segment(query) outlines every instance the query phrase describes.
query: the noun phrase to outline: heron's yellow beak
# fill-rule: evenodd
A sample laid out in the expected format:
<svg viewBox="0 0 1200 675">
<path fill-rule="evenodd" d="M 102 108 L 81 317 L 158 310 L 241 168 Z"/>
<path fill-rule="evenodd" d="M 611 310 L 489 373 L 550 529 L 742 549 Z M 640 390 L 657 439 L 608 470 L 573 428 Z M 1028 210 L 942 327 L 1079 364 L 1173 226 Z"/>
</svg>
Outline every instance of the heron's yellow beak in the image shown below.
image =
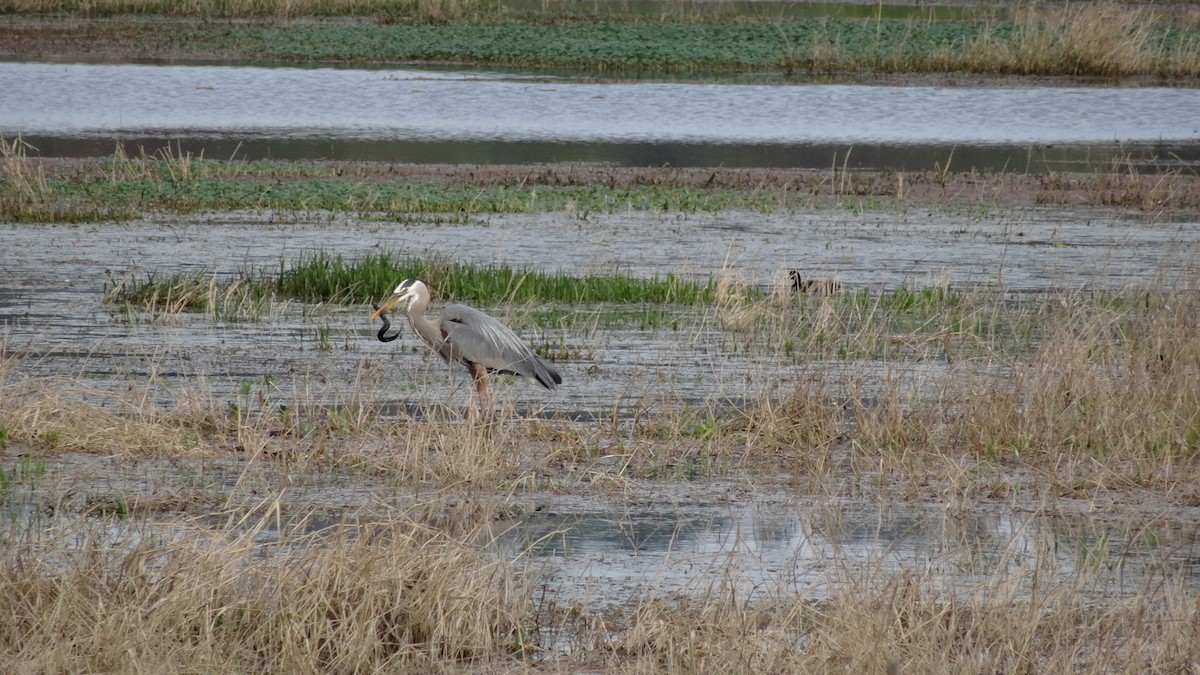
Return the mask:
<svg viewBox="0 0 1200 675">
<path fill-rule="evenodd" d="M 373 321 L 378 318 L 381 314 L 395 306 L 408 297 L 408 293 L 397 293 L 394 294 L 381 304 L 378 309 L 371 315 L 370 320 Z"/>
</svg>

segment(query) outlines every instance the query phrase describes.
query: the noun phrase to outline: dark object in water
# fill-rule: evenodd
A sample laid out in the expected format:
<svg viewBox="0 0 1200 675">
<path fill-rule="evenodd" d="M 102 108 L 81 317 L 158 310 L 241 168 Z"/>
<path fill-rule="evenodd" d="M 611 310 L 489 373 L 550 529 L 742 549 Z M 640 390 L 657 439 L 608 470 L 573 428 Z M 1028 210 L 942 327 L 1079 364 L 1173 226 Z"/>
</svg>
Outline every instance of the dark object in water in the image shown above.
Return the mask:
<svg viewBox="0 0 1200 675">
<path fill-rule="evenodd" d="M 380 312 L 379 316 L 383 323 L 383 324 L 377 334 L 377 339 L 381 342 L 387 343 L 395 340 L 399 338 L 402 332 L 400 329 L 397 333 L 391 336 L 386 336 L 386 332 L 390 329 L 391 323 L 384 313 Z M 378 305 L 372 305 L 375 310 L 379 309 Z"/>
<path fill-rule="evenodd" d="M 841 288 L 841 284 L 835 280 L 829 279 L 803 279 L 799 270 L 793 269 L 789 271 L 789 277 L 792 283 L 792 288 L 797 291 L 802 293 L 820 295 L 831 295 L 837 293 Z"/>
</svg>

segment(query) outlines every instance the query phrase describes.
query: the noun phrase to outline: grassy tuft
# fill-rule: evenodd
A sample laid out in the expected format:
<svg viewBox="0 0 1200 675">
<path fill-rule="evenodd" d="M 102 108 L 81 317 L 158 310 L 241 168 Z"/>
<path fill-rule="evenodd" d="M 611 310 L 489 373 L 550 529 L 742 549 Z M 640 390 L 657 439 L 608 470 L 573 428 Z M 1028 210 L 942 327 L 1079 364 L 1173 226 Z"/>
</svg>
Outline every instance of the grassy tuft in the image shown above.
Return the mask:
<svg viewBox="0 0 1200 675">
<path fill-rule="evenodd" d="M 52 189 L 42 166 L 28 156 L 28 152 L 35 149 L 19 137 L 10 142 L 0 136 L 0 209 L 8 219 L 19 222 L 44 222 L 64 219 L 65 213 L 55 206 Z"/>
<path fill-rule="evenodd" d="M 262 318 L 268 311 L 271 299 L 269 289 L 263 284 L 256 284 L 243 275 L 224 280 L 214 274 L 188 273 L 160 277 L 150 274 L 141 279 L 131 278 L 115 280 L 106 286 L 105 299 L 109 303 L 130 305 L 146 313 L 168 315 L 186 311 L 194 311 L 208 313 L 215 320 L 242 320 Z"/>
</svg>

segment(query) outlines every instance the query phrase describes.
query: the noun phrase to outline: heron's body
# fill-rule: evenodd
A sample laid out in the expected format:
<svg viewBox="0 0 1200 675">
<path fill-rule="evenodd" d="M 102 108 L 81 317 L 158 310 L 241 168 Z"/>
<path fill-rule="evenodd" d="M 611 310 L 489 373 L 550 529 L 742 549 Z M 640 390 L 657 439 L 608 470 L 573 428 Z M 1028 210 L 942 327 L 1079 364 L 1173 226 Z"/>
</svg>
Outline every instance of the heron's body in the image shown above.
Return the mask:
<svg viewBox="0 0 1200 675">
<path fill-rule="evenodd" d="M 553 391 L 563 380 L 554 367 L 536 354 L 513 331 L 490 315 L 468 306 L 456 304 L 446 306 L 436 318 L 431 319 L 425 314 L 430 298 L 429 290 L 423 282 L 410 279 L 399 284 L 392 296 L 380 306 L 371 318 L 379 317 L 386 310 L 407 300 L 406 313 L 415 332 L 428 345 L 448 364 L 460 363 L 468 369 L 475 383 L 482 408 L 487 398 L 486 377 L 488 373 L 510 374 L 522 377 Z"/>
</svg>

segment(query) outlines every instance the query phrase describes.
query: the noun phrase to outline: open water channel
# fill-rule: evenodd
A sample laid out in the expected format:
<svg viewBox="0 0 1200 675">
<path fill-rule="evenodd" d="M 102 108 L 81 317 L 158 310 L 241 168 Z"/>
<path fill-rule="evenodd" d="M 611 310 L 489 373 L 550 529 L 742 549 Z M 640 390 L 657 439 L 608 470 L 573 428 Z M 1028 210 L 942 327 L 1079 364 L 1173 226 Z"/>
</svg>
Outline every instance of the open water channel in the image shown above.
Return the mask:
<svg viewBox="0 0 1200 675">
<path fill-rule="evenodd" d="M 210 158 L 345 159 L 401 162 L 510 163 L 581 161 L 643 166 L 735 166 L 925 170 L 951 163 L 955 170 L 1047 171 L 1088 168 L 1118 160 L 1151 167 L 1198 166 L 1200 154 L 1200 89 L 1109 87 L 982 87 L 722 84 L 678 82 L 587 82 L 540 76 L 444 70 L 82 64 L 60 63 L 0 63 L 0 136 L 22 135 L 47 156 L 110 155 L 117 142 L 154 151 L 170 142 L 187 151 Z"/>
</svg>

